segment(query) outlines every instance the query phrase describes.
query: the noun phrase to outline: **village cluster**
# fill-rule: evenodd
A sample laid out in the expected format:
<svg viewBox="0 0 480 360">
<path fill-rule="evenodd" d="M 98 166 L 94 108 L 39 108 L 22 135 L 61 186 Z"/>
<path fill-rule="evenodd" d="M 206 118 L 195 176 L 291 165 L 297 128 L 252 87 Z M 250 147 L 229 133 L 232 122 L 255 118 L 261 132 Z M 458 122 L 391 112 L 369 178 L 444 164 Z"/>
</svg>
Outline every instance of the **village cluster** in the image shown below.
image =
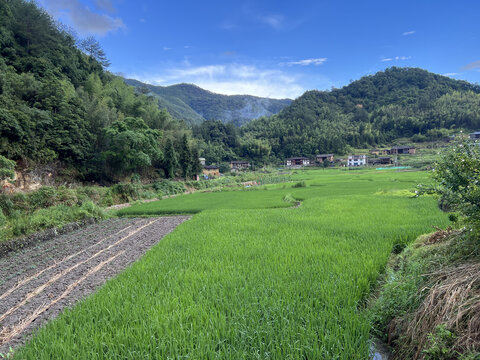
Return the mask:
<svg viewBox="0 0 480 360">
<path fill-rule="evenodd" d="M 331 167 L 335 166 L 342 167 L 355 167 L 371 165 L 373 166 L 384 165 L 398 165 L 397 160 L 397 155 L 412 155 L 416 154 L 416 147 L 403 145 L 384 149 L 371 149 L 368 154 L 361 154 L 349 155 L 345 158 L 336 158 L 334 154 L 317 154 L 314 158 L 298 156 L 285 159 L 284 166 L 288 168 L 298 168 L 310 166 L 320 166 Z M 220 167 L 216 165 L 206 165 L 206 158 L 199 158 L 203 168 L 203 177 L 208 179 L 210 177 L 216 177 L 221 176 Z M 236 160 L 229 163 L 230 172 L 236 172 L 253 169 L 251 162 L 244 160 Z M 480 132 L 474 132 L 469 134 L 469 138 L 476 141 L 480 140 Z M 454 139 L 454 135 L 446 141 Z"/>
<path fill-rule="evenodd" d="M 376 149 L 370 150 L 370 157 L 364 154 L 360 155 L 350 155 L 346 158 L 335 158 L 334 154 L 317 154 L 314 159 L 306 157 L 290 157 L 285 160 L 284 166 L 290 168 L 296 168 L 308 166 L 334 166 L 353 167 L 371 165 L 387 165 L 394 164 L 395 160 L 392 156 L 410 154 L 415 154 L 416 148 L 412 146 L 395 146 L 391 148 L 382 150 Z M 230 161 L 230 171 L 235 172 L 252 169 L 252 165 L 249 161 L 241 160 Z M 213 176 L 220 176 L 220 168 L 216 165 L 205 165 L 205 159 L 200 157 L 200 161 L 203 167 L 203 173 L 204 177 Z"/>
</svg>

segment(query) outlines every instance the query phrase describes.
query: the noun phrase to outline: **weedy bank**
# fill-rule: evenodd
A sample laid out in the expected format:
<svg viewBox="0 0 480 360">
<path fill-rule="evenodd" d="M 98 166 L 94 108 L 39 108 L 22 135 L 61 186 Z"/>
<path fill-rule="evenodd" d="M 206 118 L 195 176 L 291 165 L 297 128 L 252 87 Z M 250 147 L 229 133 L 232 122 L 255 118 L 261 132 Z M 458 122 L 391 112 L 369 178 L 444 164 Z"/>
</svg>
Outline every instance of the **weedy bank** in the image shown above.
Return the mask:
<svg viewBox="0 0 480 360">
<path fill-rule="evenodd" d="M 359 311 L 394 247 L 402 247 L 420 234 L 430 231 L 432 225 L 445 226 L 449 221 L 437 208 L 435 200 L 429 197 L 413 198 L 400 195 L 424 179 L 426 173 L 323 170 L 300 172 L 292 175 L 293 183 L 272 185 L 255 190 L 186 195 L 121 210 L 124 215 L 160 214 L 179 212 L 199 213 L 183 224 L 156 246 L 142 259 L 96 293 L 46 326 L 25 346 L 16 353 L 17 358 L 150 358 L 295 359 L 299 358 L 354 359 L 368 358 L 371 321 Z M 292 199 L 302 199 L 302 205 L 296 208 L 291 207 Z M 305 183 L 296 187 L 297 181 Z"/>
</svg>

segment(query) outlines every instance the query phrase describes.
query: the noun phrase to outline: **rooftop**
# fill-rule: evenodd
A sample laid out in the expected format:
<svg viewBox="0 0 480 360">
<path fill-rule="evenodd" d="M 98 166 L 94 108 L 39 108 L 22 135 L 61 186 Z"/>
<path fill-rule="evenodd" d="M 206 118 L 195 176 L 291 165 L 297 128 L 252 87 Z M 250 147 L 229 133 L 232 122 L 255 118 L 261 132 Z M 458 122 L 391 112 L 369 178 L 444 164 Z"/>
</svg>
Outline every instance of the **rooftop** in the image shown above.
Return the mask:
<svg viewBox="0 0 480 360">
<path fill-rule="evenodd" d="M 396 150 L 397 148 L 398 150 L 401 149 L 413 149 L 416 147 L 412 146 L 394 146 L 390 149 Z"/>
</svg>

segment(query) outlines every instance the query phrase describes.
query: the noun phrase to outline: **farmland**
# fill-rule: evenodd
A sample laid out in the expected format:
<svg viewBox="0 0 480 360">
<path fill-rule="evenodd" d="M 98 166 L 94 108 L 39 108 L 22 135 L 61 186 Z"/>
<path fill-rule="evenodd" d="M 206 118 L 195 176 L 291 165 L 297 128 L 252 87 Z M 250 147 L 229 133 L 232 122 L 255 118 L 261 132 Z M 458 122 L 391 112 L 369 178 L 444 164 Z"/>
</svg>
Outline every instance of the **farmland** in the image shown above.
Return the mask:
<svg viewBox="0 0 480 360">
<path fill-rule="evenodd" d="M 16 357 L 38 359 L 65 358 L 108 359 L 112 358 L 259 359 L 357 359 L 368 358 L 370 324 L 361 311 L 364 302 L 394 247 L 400 247 L 436 226 L 445 226 L 448 222 L 431 197 L 412 198 L 407 191 L 419 182 L 426 181 L 427 174 L 418 172 L 315 170 L 291 174 L 292 183 L 270 185 L 248 190 L 191 194 L 135 206 L 120 211 L 119 215 L 130 216 L 173 214 L 196 214 L 157 244 L 141 259 L 80 304 L 64 313 L 39 331 L 26 346 L 17 350 Z M 291 206 L 297 201 L 303 202 L 299 208 Z"/>
</svg>

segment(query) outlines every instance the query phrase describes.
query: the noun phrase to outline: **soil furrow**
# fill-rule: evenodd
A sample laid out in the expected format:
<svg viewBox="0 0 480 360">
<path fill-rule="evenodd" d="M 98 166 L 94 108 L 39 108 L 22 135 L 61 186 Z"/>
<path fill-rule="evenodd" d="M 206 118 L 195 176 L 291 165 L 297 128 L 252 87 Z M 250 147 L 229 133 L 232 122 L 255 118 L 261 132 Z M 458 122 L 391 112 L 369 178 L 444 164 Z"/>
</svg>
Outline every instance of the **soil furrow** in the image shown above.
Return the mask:
<svg viewBox="0 0 480 360">
<path fill-rule="evenodd" d="M 0 259 L 0 276 L 8 275 L 11 280 L 0 282 L 0 348 L 0 353 L 25 341 L 32 331 L 61 313 L 65 307 L 73 306 L 77 301 L 92 293 L 106 281 L 122 271 L 181 223 L 189 218 L 185 216 L 148 219 L 113 219 L 97 224 L 90 225 L 84 229 L 60 236 L 24 250 Z M 2 266 L 9 264 L 8 272 Z M 50 254 L 48 258 L 43 257 L 46 253 Z"/>
<path fill-rule="evenodd" d="M 110 235 L 104 238 L 97 243 L 89 246 L 89 247 L 82 250 L 66 257 L 58 262 L 56 262 L 44 269 L 24 279 L 19 282 L 13 287 L 8 290 L 0 296 L 0 300 L 5 298 L 20 287 L 27 284 L 32 280 L 39 277 L 40 275 L 49 270 L 59 266 L 61 264 L 77 256 L 91 248 L 97 246 L 102 243 L 107 239 L 124 231 L 132 226 L 132 225 L 127 226 L 127 227 L 112 235 Z"/>
<path fill-rule="evenodd" d="M 19 335 L 37 318 L 44 312 L 72 292 L 72 290 L 76 287 L 87 278 L 93 274 L 97 272 L 104 266 L 112 261 L 117 257 L 126 251 L 122 251 L 104 261 L 99 264 L 93 268 L 85 275 L 68 286 L 66 290 L 58 297 L 54 300 L 48 304 L 43 305 L 37 308 L 31 315 L 24 319 L 18 324 L 12 327 L 6 327 L 0 331 L 0 346 L 10 341 L 14 337 Z"/>
<path fill-rule="evenodd" d="M 27 295 L 24 299 L 6 312 L 0 316 L 0 323 L 9 315 L 24 305 L 34 297 L 43 291 L 52 284 L 64 276 L 78 267 L 95 258 L 99 256 L 104 252 L 108 250 L 129 238 L 158 220 L 155 220 L 131 232 L 127 236 L 122 238 L 109 246 L 100 250 L 90 257 L 85 260 L 78 262 L 74 265 L 57 274 L 51 278 L 46 282 L 39 286 L 29 293 Z"/>
</svg>

